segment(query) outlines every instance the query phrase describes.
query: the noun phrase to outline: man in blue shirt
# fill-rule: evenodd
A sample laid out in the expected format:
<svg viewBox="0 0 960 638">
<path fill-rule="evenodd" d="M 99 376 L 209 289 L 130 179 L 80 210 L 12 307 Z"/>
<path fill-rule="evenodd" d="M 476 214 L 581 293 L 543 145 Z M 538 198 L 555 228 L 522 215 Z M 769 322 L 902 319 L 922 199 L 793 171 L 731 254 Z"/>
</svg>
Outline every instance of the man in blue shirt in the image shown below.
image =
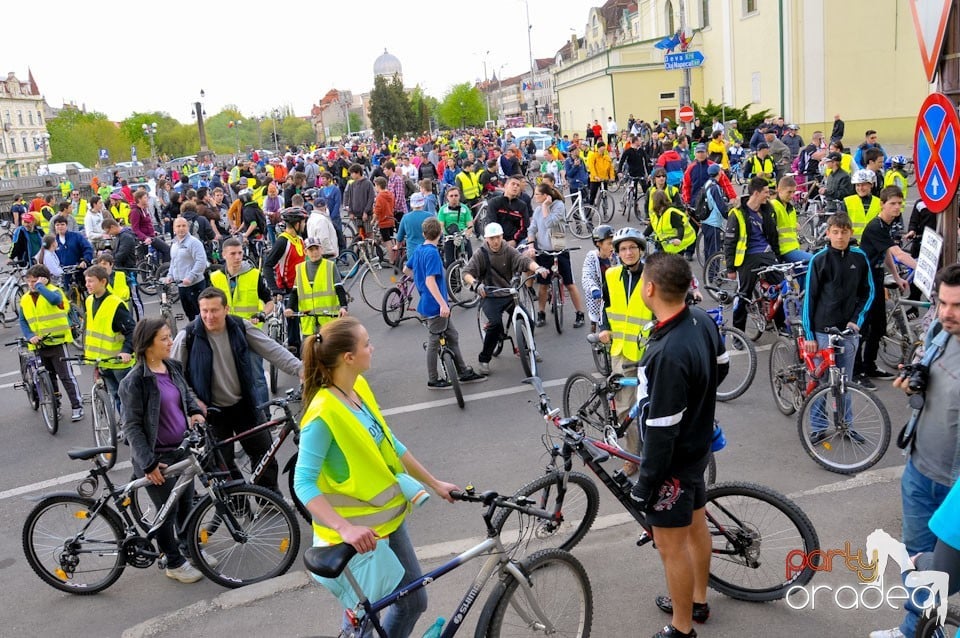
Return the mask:
<svg viewBox="0 0 960 638">
<path fill-rule="evenodd" d="M 487 377 L 477 373 L 464 362 L 459 347 L 459 336 L 450 319 L 450 308 L 447 302 L 447 290 L 444 278 L 444 269 L 438 246 L 442 232 L 439 220 L 433 215 L 422 221 L 423 244 L 411 253 L 404 270 L 407 275 L 412 274 L 420 297 L 417 308 L 418 313 L 425 318 L 429 333 L 427 349 L 428 389 L 449 389 L 452 383 L 446 379 L 439 379 L 437 367 L 440 335 L 444 335 L 447 347 L 453 353 L 458 376 L 461 383 L 485 381 Z M 448 369 L 447 374 L 455 373 Z"/>
<path fill-rule="evenodd" d="M 421 226 L 428 217 L 435 216 L 423 209 L 426 201 L 424 195 L 420 193 L 414 193 L 410 199 L 411 211 L 404 215 L 400 222 L 396 237 L 397 242 L 406 240 L 407 250 L 407 255 L 412 255 L 424 243 L 424 239 Z"/>
</svg>

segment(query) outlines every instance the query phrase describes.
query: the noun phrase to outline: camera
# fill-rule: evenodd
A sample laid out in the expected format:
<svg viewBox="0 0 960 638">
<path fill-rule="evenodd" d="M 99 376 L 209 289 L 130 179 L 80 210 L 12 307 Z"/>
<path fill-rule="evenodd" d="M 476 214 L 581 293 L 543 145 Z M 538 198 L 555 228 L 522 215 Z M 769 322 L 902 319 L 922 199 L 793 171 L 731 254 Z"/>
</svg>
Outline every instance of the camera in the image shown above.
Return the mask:
<svg viewBox="0 0 960 638">
<path fill-rule="evenodd" d="M 900 371 L 900 378 L 904 378 L 908 379 L 907 385 L 911 393 L 921 393 L 925 391 L 927 386 L 929 374 L 929 367 L 920 363 L 914 364 L 907 364 L 902 367 Z"/>
</svg>

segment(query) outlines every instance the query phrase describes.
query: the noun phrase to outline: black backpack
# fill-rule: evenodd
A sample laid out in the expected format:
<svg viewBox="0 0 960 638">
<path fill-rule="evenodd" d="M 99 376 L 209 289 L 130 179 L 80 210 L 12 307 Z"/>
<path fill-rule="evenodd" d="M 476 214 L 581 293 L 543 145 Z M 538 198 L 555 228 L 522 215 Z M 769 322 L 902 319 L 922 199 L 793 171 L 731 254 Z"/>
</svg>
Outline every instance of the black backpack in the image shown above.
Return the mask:
<svg viewBox="0 0 960 638">
<path fill-rule="evenodd" d="M 707 199 L 707 195 L 709 188 L 713 182 L 712 180 L 708 180 L 701 189 L 697 198 L 693 214 L 694 218 L 698 221 L 703 222 L 710 216 L 712 212 Z"/>
</svg>

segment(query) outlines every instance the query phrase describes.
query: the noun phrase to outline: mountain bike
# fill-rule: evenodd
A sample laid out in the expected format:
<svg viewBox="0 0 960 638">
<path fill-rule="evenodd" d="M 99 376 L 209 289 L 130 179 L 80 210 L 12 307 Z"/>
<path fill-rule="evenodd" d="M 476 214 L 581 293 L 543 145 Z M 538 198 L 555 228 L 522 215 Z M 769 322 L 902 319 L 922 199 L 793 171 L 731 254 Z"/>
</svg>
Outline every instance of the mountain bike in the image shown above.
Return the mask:
<svg viewBox="0 0 960 638">
<path fill-rule="evenodd" d="M 711 292 L 717 296 L 720 305 L 714 308 L 705 310 L 711 317 L 717 325 L 729 359 L 729 369 L 726 377 L 717 387 L 717 400 L 723 402 L 732 400 L 742 395 L 750 386 L 755 377 L 758 366 L 758 359 L 755 346 L 746 336 L 743 332 L 726 323 L 724 307 L 730 303 L 735 296 L 727 291 L 714 288 Z"/>
<path fill-rule="evenodd" d="M 558 334 L 562 334 L 563 330 L 563 319 L 564 307 L 566 303 L 566 290 L 559 271 L 559 259 L 561 255 L 572 251 L 579 250 L 579 247 L 564 248 L 566 249 L 552 251 L 544 250 L 537 251 L 536 254 L 549 256 L 553 258 L 548 279 L 548 301 L 556 330 Z"/>
<path fill-rule="evenodd" d="M 444 242 L 453 242 L 455 259 L 446 266 L 445 272 L 448 295 L 452 301 L 466 308 L 470 308 L 479 303 L 479 298 L 463 280 L 463 272 L 469 261 L 467 253 L 467 246 L 470 241 L 466 231 L 458 232 L 444 235 Z"/>
<path fill-rule="evenodd" d="M 68 317 L 74 346 L 82 352 L 85 334 L 86 309 L 85 300 L 88 295 L 82 275 L 84 270 L 75 265 L 63 267 L 64 280 L 69 279 L 70 283 L 65 290 L 67 300 L 69 304 Z"/>
<path fill-rule="evenodd" d="M 383 296 L 381 307 L 381 313 L 386 324 L 391 327 L 397 327 L 402 321 L 418 317 L 414 315 L 404 316 L 408 311 L 413 310 L 412 306 L 414 297 L 415 287 L 412 277 L 403 274 L 396 286 L 389 288 Z"/>
<path fill-rule="evenodd" d="M 108 390 L 101 373 L 100 364 L 105 363 L 115 363 L 120 362 L 120 357 L 110 357 L 103 359 L 90 359 L 82 357 L 64 357 L 63 362 L 78 363 L 93 366 L 94 374 L 94 382 L 89 397 L 93 414 L 92 422 L 94 445 L 99 448 L 116 448 L 119 437 L 118 416 L 115 410 L 115 403 Z M 106 469 L 111 469 L 116 462 L 116 452 L 100 454 L 100 461 Z"/>
<path fill-rule="evenodd" d="M 511 287 L 506 288 L 492 287 L 485 287 L 486 294 L 491 297 L 512 297 L 514 303 L 506 309 L 510 312 L 510 325 L 514 331 L 512 337 L 507 329 L 501 329 L 499 342 L 494 352 L 495 356 L 500 355 L 505 341 L 510 341 L 515 355 L 519 357 L 525 375 L 530 376 L 536 374 L 539 357 L 534 340 L 534 335 L 535 299 L 531 288 L 525 284 L 536 275 L 524 276 L 516 275 L 511 282 Z M 482 343 L 488 328 L 488 323 L 483 311 L 483 303 L 478 305 L 477 323 Z M 502 315 L 497 320 L 502 323 Z"/>
<path fill-rule="evenodd" d="M 924 334 L 920 327 L 922 312 L 930 308 L 931 303 L 927 301 L 914 301 L 902 295 L 899 287 L 889 274 L 884 278 L 884 289 L 887 295 L 886 306 L 886 331 L 881 340 L 878 356 L 885 365 L 895 371 L 903 364 L 911 363 L 918 347 L 922 346 Z M 912 319 L 908 313 L 911 308 L 917 310 L 919 315 Z M 879 290 L 874 294 L 880 294 Z"/>
<path fill-rule="evenodd" d="M 713 545 L 709 584 L 713 589 L 732 598 L 754 602 L 766 602 L 784 598 L 792 587 L 807 584 L 816 573 L 812 565 L 785 577 L 784 566 L 791 553 L 803 552 L 805 556 L 821 547 L 812 522 L 797 505 L 775 490 L 754 483 L 736 482 L 708 485 L 705 515 Z M 530 499 L 551 515 L 545 520 L 541 515 L 532 520 L 521 513 L 503 512 L 492 522 L 506 540 L 529 549 L 548 547 L 570 550 L 585 536 L 595 519 L 599 506 L 599 492 L 588 476 L 572 471 L 573 457 L 578 455 L 643 529 L 636 545 L 643 546 L 656 540 L 642 507 L 630 496 L 634 483 L 620 469 L 610 475 L 602 464 L 612 457 L 641 463 L 641 458 L 623 451 L 619 446 L 586 435 L 578 417 L 561 418 L 559 409 L 553 408 L 539 378 L 525 380 L 534 386 L 539 396 L 538 408 L 550 430 L 543 440 L 552 459 L 545 474 L 519 489 L 514 496 Z M 559 432 L 559 444 L 551 438 L 551 432 Z M 568 491 L 571 485 L 576 486 L 572 495 Z"/>
<path fill-rule="evenodd" d="M 275 294 L 273 311 L 265 316 L 264 321 L 263 329 L 266 334 L 277 343 L 286 349 L 287 347 L 287 319 L 284 314 L 285 306 L 284 296 Z M 269 388 L 272 394 L 277 392 L 279 373 L 279 369 L 270 362 L 269 373 Z"/>
<path fill-rule="evenodd" d="M 782 308 L 784 319 L 784 326 L 794 334 L 798 334 L 802 315 L 802 291 L 798 280 L 808 265 L 803 262 L 792 262 L 783 264 L 775 264 L 754 270 L 759 277 L 750 297 L 736 293 L 737 303 L 747 304 L 747 318 L 744 333 L 750 340 L 756 342 L 768 331 L 773 331 L 778 328 L 775 319 Z M 777 284 L 770 281 L 776 277 L 782 278 Z M 712 296 L 718 296 L 719 292 L 710 291 Z"/>
<path fill-rule="evenodd" d="M 483 606 L 474 635 L 496 637 L 540 631 L 545 635 L 587 638 L 591 633 L 593 614 L 593 592 L 587 573 L 580 562 L 570 552 L 556 548 L 547 549 L 518 560 L 503 546 L 495 520 L 503 511 L 516 512 L 535 517 L 546 513 L 530 505 L 529 499 L 502 496 L 492 491 L 478 493 L 470 485 L 462 492 L 455 491 L 450 494 L 456 500 L 481 504 L 485 508 L 483 518 L 486 529 L 486 539 L 411 583 L 378 600 L 371 602 L 352 574 L 348 564 L 357 551 L 348 542 L 325 547 L 312 547 L 305 552 L 304 562 L 309 572 L 325 578 L 335 578 L 343 574 L 359 601 L 356 607 L 347 611 L 352 626 L 340 633 L 340 638 L 358 638 L 370 631 L 381 638 L 389 638 L 380 623 L 379 614 L 399 600 L 433 583 L 452 571 L 476 558 L 488 557 L 443 630 L 443 636 L 450 637 L 457 633 L 485 587 L 493 579 L 494 589 Z"/>
<path fill-rule="evenodd" d="M 459 408 L 463 409 L 465 405 L 460 378 L 460 372 L 456 365 L 454 353 L 447 345 L 446 338 L 444 334 L 449 323 L 449 317 L 447 317 L 442 329 L 437 331 L 430 330 L 431 334 L 438 336 L 439 348 L 438 352 L 439 370 L 439 378 L 450 382 Z M 415 317 L 424 325 L 429 327 L 428 318 Z M 425 341 L 422 345 L 424 350 L 428 349 L 429 344 Z"/>
<path fill-rule="evenodd" d="M 591 346 L 591 351 L 596 368 L 599 373 L 604 376 L 610 375 L 612 371 L 612 365 L 609 346 L 600 341 L 597 334 L 591 333 L 586 336 L 587 341 Z"/>
<path fill-rule="evenodd" d="M 179 297 L 179 290 L 177 284 L 170 282 L 160 284 L 160 317 L 167 323 L 172 335 L 176 335 L 178 331 L 178 320 L 185 320 L 185 315 L 174 310 L 173 306 Z"/>
<path fill-rule="evenodd" d="M 396 284 L 399 276 L 399 271 L 393 263 L 381 256 L 381 251 L 376 241 L 372 239 L 364 239 L 356 242 L 357 252 L 357 260 L 343 277 L 343 288 L 351 302 L 356 299 L 350 292 L 359 283 L 361 297 L 368 307 L 376 311 L 380 310 L 383 297 L 385 291 Z"/>
<path fill-rule="evenodd" d="M 151 484 L 145 476 L 121 485 L 114 485 L 99 456 L 116 453 L 114 448 L 102 447 L 69 451 L 68 456 L 75 460 L 93 460 L 94 466 L 75 491 L 50 494 L 41 499 L 28 515 L 22 529 L 23 548 L 28 564 L 44 582 L 58 590 L 77 595 L 96 594 L 113 585 L 127 566 L 144 569 L 159 561 L 166 563 L 155 543 L 156 533 L 183 492 L 199 477 L 202 495 L 195 503 L 179 533 L 191 561 L 207 578 L 224 587 L 236 588 L 285 574 L 299 553 L 300 527 L 295 515 L 283 499 L 265 487 L 221 480 L 205 470 L 205 456 L 213 449 L 209 432 L 203 425 L 189 430 L 178 451 L 187 457 L 163 469 L 163 476 L 177 481 L 149 531 L 140 536 L 131 509 L 131 494 Z"/>
<path fill-rule="evenodd" d="M 584 202 L 584 193 L 581 189 L 570 192 L 571 205 L 566 208 L 564 222 L 572 234 L 580 239 L 586 239 L 592 237 L 593 229 L 603 223 L 598 208 Z"/>
<path fill-rule="evenodd" d="M 842 345 L 843 337 L 851 335 L 852 330 L 827 329 L 829 345 L 812 354 L 804 349 L 805 338 L 799 335 L 793 340 L 781 338 L 773 345 L 770 354 L 770 377 L 775 403 L 782 413 L 789 415 L 798 411 L 797 428 L 804 449 L 812 459 L 827 470 L 842 474 L 861 472 L 875 465 L 885 454 L 891 438 L 891 423 L 885 407 L 872 393 L 849 381 L 836 363 L 835 354 Z"/>
<path fill-rule="evenodd" d="M 608 181 L 601 181 L 593 205 L 599 213 L 603 223 L 610 223 L 613 217 L 616 207 L 612 194 L 608 189 Z"/>
<path fill-rule="evenodd" d="M 55 392 L 50 373 L 44 365 L 38 351 L 29 349 L 29 341 L 21 337 L 14 341 L 3 344 L 8 347 L 17 346 L 21 382 L 14 383 L 14 387 L 25 391 L 29 405 L 35 412 L 39 409 L 45 426 L 51 435 L 56 435 L 59 425 L 59 399 Z M 49 339 L 41 338 L 41 345 Z"/>
<path fill-rule="evenodd" d="M 632 216 L 637 223 L 646 223 L 645 208 L 642 197 L 640 184 L 643 178 L 628 177 L 629 185 L 623 200 L 622 201 L 622 213 L 625 217 L 625 222 L 629 225 Z"/>
<path fill-rule="evenodd" d="M 941 624 L 935 608 L 928 610 L 932 613 L 926 613 L 920 618 L 915 635 L 916 638 L 955 638 L 960 635 L 960 605 L 954 604 L 949 604 L 947 611 L 946 621 Z"/>
<path fill-rule="evenodd" d="M 9 255 L 13 245 L 13 233 L 11 230 L 12 220 L 2 220 L 0 223 L 0 254 Z"/>
<path fill-rule="evenodd" d="M 167 276 L 169 269 L 169 263 L 160 264 L 160 255 L 154 247 L 140 243 L 137 247 L 137 261 L 136 266 L 132 271 L 137 275 L 139 288 L 148 296 L 154 296 L 159 292 L 162 279 Z"/>
<path fill-rule="evenodd" d="M 5 327 L 9 324 L 18 322 L 20 310 L 20 300 L 28 291 L 24 278 L 26 268 L 9 263 L 9 270 L 6 266 L 3 271 L 6 277 L 0 287 L 0 326 Z"/>
</svg>

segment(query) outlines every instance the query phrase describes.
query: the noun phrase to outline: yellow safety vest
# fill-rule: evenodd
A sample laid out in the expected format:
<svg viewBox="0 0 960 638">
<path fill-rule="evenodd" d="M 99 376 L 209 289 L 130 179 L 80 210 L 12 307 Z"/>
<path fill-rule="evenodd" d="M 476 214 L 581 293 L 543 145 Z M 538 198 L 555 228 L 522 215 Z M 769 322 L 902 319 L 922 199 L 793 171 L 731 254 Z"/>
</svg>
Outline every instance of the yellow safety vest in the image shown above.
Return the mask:
<svg viewBox="0 0 960 638">
<path fill-rule="evenodd" d="M 76 222 L 79 226 L 83 226 L 88 207 L 88 202 L 84 199 L 80 199 L 77 204 L 75 215 Z"/>
<path fill-rule="evenodd" d="M 320 389 L 312 399 L 301 421 L 302 431 L 308 431 L 315 419 L 322 418 L 346 461 L 349 473 L 346 479 L 338 481 L 328 473 L 327 464 L 322 466 L 316 485 L 336 512 L 353 524 L 371 528 L 379 537 L 386 537 L 400 526 L 411 506 L 400 490 L 396 475 L 404 470 L 395 448 L 394 438 L 381 413 L 367 381 L 359 375 L 353 388 L 383 430 L 384 436 L 379 447 L 371 435 L 346 405 L 326 388 Z M 312 526 L 316 536 L 329 544 L 338 544 L 344 541 L 339 533 L 314 521 Z"/>
<path fill-rule="evenodd" d="M 650 216 L 650 223 L 663 251 L 669 253 L 680 253 L 694 243 L 696 239 L 696 234 L 685 213 L 674 207 L 668 207 L 660 217 L 652 212 Z M 678 237 L 679 231 L 672 226 L 672 215 L 675 211 L 682 219 L 683 234 L 679 245 L 674 245 L 669 242 Z"/>
<path fill-rule="evenodd" d="M 756 155 L 751 158 L 751 167 L 750 174 L 754 176 L 758 175 L 760 173 L 769 173 L 772 177 L 766 178 L 768 182 L 772 187 L 776 187 L 775 165 L 770 155 L 762 160 Z"/>
<path fill-rule="evenodd" d="M 339 301 L 334 286 L 334 263 L 327 259 L 321 258 L 313 282 L 307 275 L 307 261 L 303 262 L 297 266 L 296 284 L 298 296 L 298 306 L 301 312 L 339 309 Z M 318 316 L 316 317 L 300 317 L 301 335 L 308 335 L 315 334 L 325 324 L 331 321 L 336 317 Z"/>
<path fill-rule="evenodd" d="M 797 232 L 797 219 L 796 212 L 792 204 L 785 204 L 775 197 L 769 200 L 773 207 L 779 236 L 780 253 L 785 254 L 790 251 L 800 249 Z"/>
<path fill-rule="evenodd" d="M 859 241 L 867 224 L 880 213 L 882 206 L 880 199 L 876 196 L 872 196 L 869 207 L 865 212 L 862 200 L 859 195 L 855 194 L 844 198 L 844 203 L 848 214 L 852 222 L 853 228 L 853 238 Z"/>
<path fill-rule="evenodd" d="M 110 206 L 110 214 L 116 219 L 121 226 L 129 226 L 130 205 L 122 201 L 118 206 Z"/>
<path fill-rule="evenodd" d="M 730 211 L 729 215 L 733 215 L 738 222 L 739 234 L 737 242 L 733 268 L 739 267 L 743 263 L 746 253 L 748 241 L 748 233 L 744 217 L 740 208 L 735 208 Z"/>
<path fill-rule="evenodd" d="M 35 302 L 33 293 L 24 294 L 20 303 L 22 315 L 26 320 L 31 331 L 37 336 L 51 338 L 43 345 L 47 346 L 73 342 L 68 313 L 70 305 L 66 295 L 62 289 L 52 285 L 47 285 L 49 289 L 60 293 L 63 300 L 63 308 L 51 304 L 41 295 L 37 293 Z M 37 346 L 30 344 L 30 350 L 36 350 Z"/>
<path fill-rule="evenodd" d="M 642 356 L 645 346 L 640 344 L 639 340 L 648 336 L 653 326 L 653 313 L 642 301 L 639 281 L 634 288 L 629 300 L 626 297 L 626 291 L 620 276 L 624 266 L 620 265 L 606 269 L 605 277 L 610 298 L 610 304 L 606 311 L 612 334 L 610 355 L 618 355 L 637 363 Z"/>
<path fill-rule="evenodd" d="M 248 320 L 263 309 L 263 305 L 258 295 L 259 290 L 260 270 L 253 268 L 243 273 L 236 278 L 236 285 L 232 293 L 230 289 L 229 279 L 224 271 L 217 270 L 210 275 L 211 285 L 223 291 L 227 298 L 229 307 L 229 314 Z"/>
<path fill-rule="evenodd" d="M 480 193 L 479 180 L 479 173 L 472 171 L 470 172 L 462 171 L 457 175 L 456 180 L 460 186 L 463 192 L 463 200 L 472 200 L 478 198 Z"/>
<path fill-rule="evenodd" d="M 36 217 L 39 224 L 44 235 L 51 234 L 51 219 L 57 215 L 56 211 L 54 211 L 52 207 L 44 205 L 40 210 Z M 49 220 L 45 214 L 45 210 L 49 216 Z"/>
<path fill-rule="evenodd" d="M 844 171 L 848 173 L 852 173 L 853 163 L 853 159 L 852 155 L 848 154 L 841 154 L 840 168 Z M 830 175 L 833 171 L 827 167 L 824 171 L 824 176 L 826 177 Z"/>
<path fill-rule="evenodd" d="M 902 193 L 903 205 L 902 203 L 901 211 L 904 209 L 907 198 L 908 190 L 908 181 L 906 176 L 901 172 L 895 169 L 891 169 L 884 174 L 883 187 L 894 185 L 898 186 Z"/>
<path fill-rule="evenodd" d="M 655 186 L 651 186 L 647 192 L 647 201 L 648 215 L 653 215 L 653 194 L 658 190 Z M 671 202 L 674 201 L 679 190 L 676 186 L 666 185 L 663 191 Z"/>
<path fill-rule="evenodd" d="M 124 340 L 124 335 L 113 331 L 113 322 L 117 308 L 124 302 L 118 297 L 108 293 L 103 300 L 95 315 L 93 310 L 94 302 L 94 295 L 89 295 L 86 300 L 86 326 L 84 344 L 84 357 L 88 359 L 107 359 L 118 356 L 122 351 Z M 135 363 L 133 356 L 127 364 L 120 361 L 104 361 L 100 363 L 100 367 L 106 369 L 122 369 L 132 367 Z"/>
<path fill-rule="evenodd" d="M 129 311 L 130 306 L 129 303 L 131 295 L 126 273 L 118 271 L 113 271 L 110 278 L 108 279 L 107 290 L 113 295 L 117 297 L 124 303 Z"/>
</svg>

